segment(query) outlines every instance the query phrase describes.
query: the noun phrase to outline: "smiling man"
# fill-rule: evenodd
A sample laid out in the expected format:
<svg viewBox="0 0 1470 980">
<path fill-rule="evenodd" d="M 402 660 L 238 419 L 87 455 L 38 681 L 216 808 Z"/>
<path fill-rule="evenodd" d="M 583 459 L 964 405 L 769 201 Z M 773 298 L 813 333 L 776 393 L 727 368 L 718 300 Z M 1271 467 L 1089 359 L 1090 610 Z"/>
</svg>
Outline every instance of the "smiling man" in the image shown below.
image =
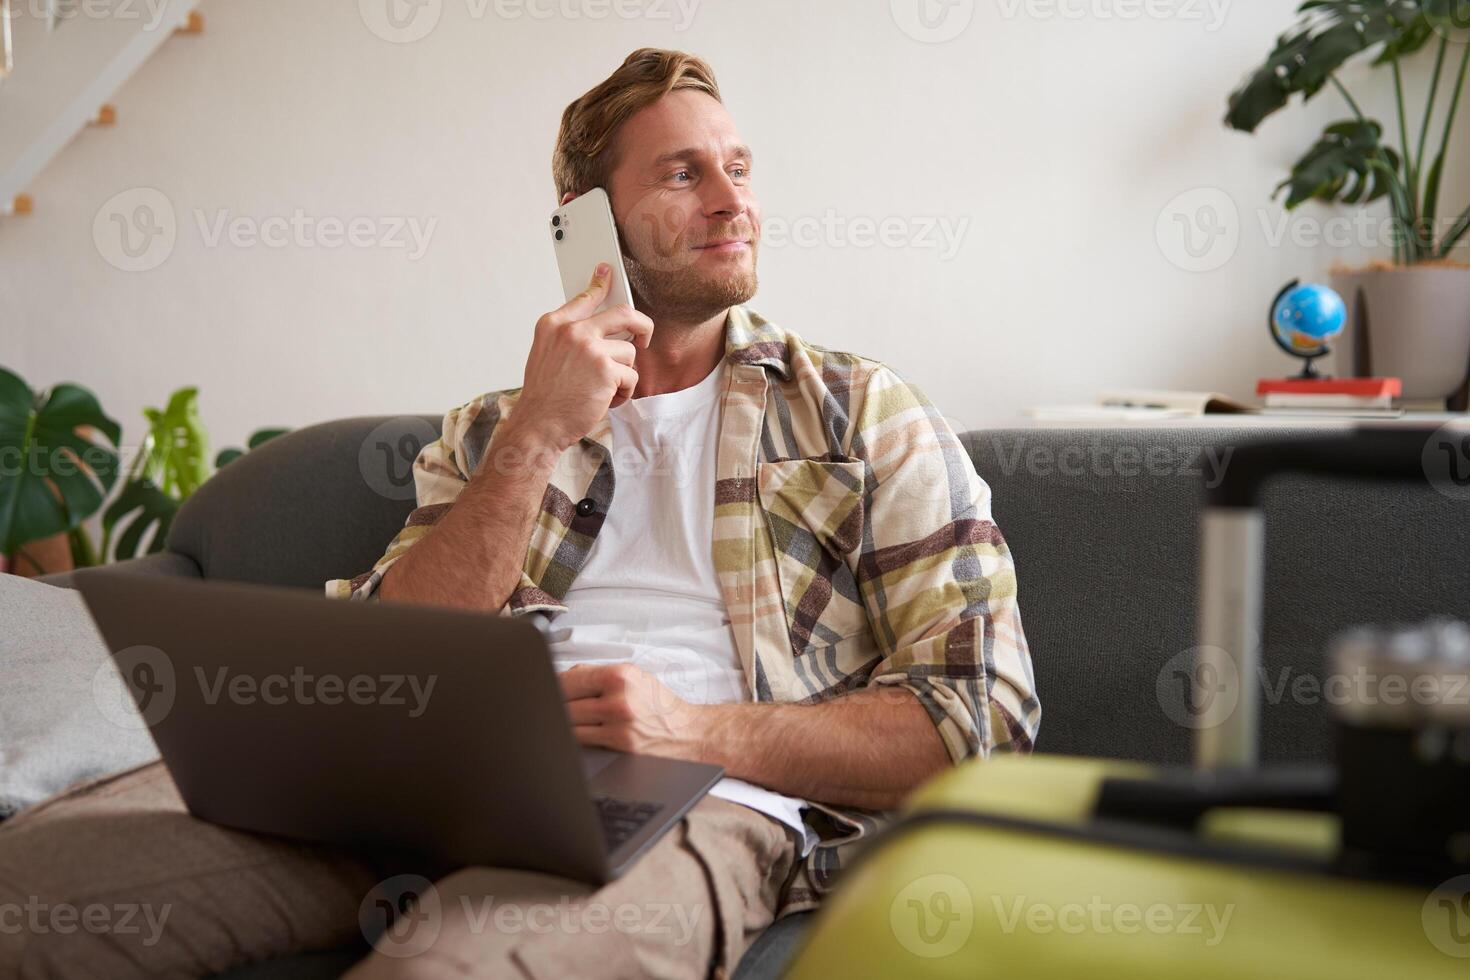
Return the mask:
<svg viewBox="0 0 1470 980">
<path fill-rule="evenodd" d="M 879 362 L 811 345 L 743 305 L 756 294 L 761 215 L 753 183 L 754 158 L 723 104 L 710 66 L 685 53 L 643 49 L 565 111 L 552 165 L 562 204 L 596 186 L 609 191 L 635 305 L 593 313 L 607 294 L 608 276 L 537 322 L 521 388 L 483 396 L 447 414 L 442 440 L 426 448 L 416 465 L 419 507 L 371 573 L 327 587 L 334 595 L 454 605 L 544 620 L 577 736 L 585 745 L 720 764 L 729 777 L 608 894 L 615 901 L 669 900 L 713 910 L 716 920 L 681 950 L 639 933 L 591 945 L 591 937 L 555 935 L 520 949 L 599 945 L 610 962 L 678 962 L 678 975 L 704 976 L 711 964 L 728 967 L 775 916 L 816 905 L 853 849 L 910 790 L 953 763 L 996 750 L 1029 750 L 1040 714 L 1017 606 L 1014 565 L 990 514 L 988 493 L 952 430 L 922 394 Z M 518 943 L 482 940 L 448 954 L 470 958 L 513 955 Z M 504 895 L 493 872 L 467 872 L 457 888 Z"/>
<path fill-rule="evenodd" d="M 407 958 L 386 939 L 353 976 L 701 977 L 734 969 L 745 949 L 776 917 L 816 906 L 853 853 L 912 789 L 949 766 L 998 751 L 1029 751 L 1040 719 L 1010 553 L 991 519 L 989 493 L 944 417 L 913 387 L 880 362 L 810 344 L 743 305 L 755 295 L 761 221 L 752 154 L 724 107 L 710 66 L 686 53 L 643 49 L 564 111 L 552 168 L 562 203 L 597 186 L 609 191 L 636 305 L 594 313 L 609 289 L 605 266 L 581 294 L 537 321 L 521 388 L 484 394 L 453 410 L 415 463 L 417 505 L 379 563 L 356 578 L 326 584 L 334 597 L 453 606 L 535 619 L 549 638 L 576 736 L 585 745 L 721 764 L 728 776 L 619 880 L 597 891 L 543 874 L 464 868 L 437 882 L 437 938 Z M 10 876 L 62 897 L 87 891 L 101 865 L 112 892 L 175 909 L 163 938 L 147 949 L 110 934 L 54 940 L 0 935 L 0 974 L 23 962 L 38 975 L 200 975 L 243 961 L 339 945 L 356 933 L 359 909 L 382 872 L 354 855 L 230 831 L 189 818 L 161 764 L 74 789 L 0 829 L 0 894 Z M 74 828 L 121 811 L 134 818 L 79 839 Z M 66 854 L 55 867 L 29 855 Z"/>
</svg>

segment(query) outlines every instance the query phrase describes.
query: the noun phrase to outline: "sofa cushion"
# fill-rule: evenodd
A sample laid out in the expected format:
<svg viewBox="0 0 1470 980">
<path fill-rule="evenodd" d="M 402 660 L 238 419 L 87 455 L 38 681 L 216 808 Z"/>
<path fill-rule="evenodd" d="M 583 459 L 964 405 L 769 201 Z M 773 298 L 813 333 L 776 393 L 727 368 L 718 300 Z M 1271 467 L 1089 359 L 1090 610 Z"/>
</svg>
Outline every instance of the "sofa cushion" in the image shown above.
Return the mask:
<svg viewBox="0 0 1470 980">
<path fill-rule="evenodd" d="M 0 818 L 4 818 L 78 782 L 133 767 L 157 757 L 157 750 L 108 654 L 79 593 L 12 575 L 0 575 L 0 670 L 6 681 L 0 685 Z"/>
<path fill-rule="evenodd" d="M 276 438 L 232 462 L 202 486 L 182 507 L 169 532 L 168 548 L 194 559 L 205 578 L 320 589 L 328 579 L 351 577 L 372 567 L 415 505 L 411 466 L 421 447 L 439 437 L 440 416 L 403 416 L 348 419 L 307 427 Z"/>
</svg>

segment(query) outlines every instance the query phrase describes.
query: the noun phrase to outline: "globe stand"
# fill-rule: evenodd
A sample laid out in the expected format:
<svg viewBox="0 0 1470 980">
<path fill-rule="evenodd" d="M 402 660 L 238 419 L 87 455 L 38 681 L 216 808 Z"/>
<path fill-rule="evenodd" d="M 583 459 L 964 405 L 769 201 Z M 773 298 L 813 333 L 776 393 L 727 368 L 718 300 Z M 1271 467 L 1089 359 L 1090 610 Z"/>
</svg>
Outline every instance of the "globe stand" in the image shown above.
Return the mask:
<svg viewBox="0 0 1470 980">
<path fill-rule="evenodd" d="M 1274 318 L 1275 311 L 1283 298 L 1300 284 L 1300 279 L 1294 279 L 1279 291 L 1268 310 L 1268 331 L 1274 343 L 1291 356 L 1302 359 L 1304 363 L 1301 373 L 1294 376 L 1291 380 L 1301 380 L 1318 381 L 1331 380 L 1331 376 L 1320 372 L 1315 368 L 1314 361 L 1331 353 L 1330 347 L 1323 343 L 1317 351 L 1305 354 L 1295 349 L 1281 339 L 1276 329 Z"/>
</svg>

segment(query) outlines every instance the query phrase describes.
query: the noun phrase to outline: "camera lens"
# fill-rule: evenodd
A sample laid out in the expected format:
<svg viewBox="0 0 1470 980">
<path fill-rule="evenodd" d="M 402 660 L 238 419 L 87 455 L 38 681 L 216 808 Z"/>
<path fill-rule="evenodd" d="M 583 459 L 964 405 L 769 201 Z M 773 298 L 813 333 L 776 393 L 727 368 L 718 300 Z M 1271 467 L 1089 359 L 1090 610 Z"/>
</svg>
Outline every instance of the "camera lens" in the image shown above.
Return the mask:
<svg viewBox="0 0 1470 980">
<path fill-rule="evenodd" d="M 558 241 L 562 240 L 564 233 L 562 230 L 558 229 L 555 233 L 554 237 Z"/>
<path fill-rule="evenodd" d="M 559 215 L 555 215 L 551 220 L 552 225 L 555 227 L 560 225 L 561 220 Z"/>
</svg>

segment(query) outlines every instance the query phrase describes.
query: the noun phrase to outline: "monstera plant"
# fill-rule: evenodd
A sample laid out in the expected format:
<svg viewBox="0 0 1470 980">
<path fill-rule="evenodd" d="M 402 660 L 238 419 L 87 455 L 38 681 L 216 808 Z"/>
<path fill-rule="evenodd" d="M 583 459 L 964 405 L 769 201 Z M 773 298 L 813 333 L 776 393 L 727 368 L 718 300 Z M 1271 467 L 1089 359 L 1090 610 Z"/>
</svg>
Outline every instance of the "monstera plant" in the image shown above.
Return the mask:
<svg viewBox="0 0 1470 980">
<path fill-rule="evenodd" d="M 60 534 L 70 535 L 74 562 L 87 565 L 95 561 L 81 522 L 98 510 L 116 482 L 120 426 L 104 413 L 92 392 L 74 384 L 58 384 L 47 392 L 35 392 L 15 374 L 0 367 L 0 552 L 9 567 L 20 556 L 38 570 L 42 564 L 26 550 L 28 544 Z"/>
<path fill-rule="evenodd" d="M 75 384 L 60 384 L 45 392 L 35 392 L 13 372 L 0 368 L 0 555 L 11 568 L 20 557 L 35 571 L 50 570 L 30 549 L 38 542 L 66 534 L 72 565 L 82 567 L 136 556 L 146 543 L 147 554 L 161 551 L 178 507 L 217 469 L 241 455 L 245 450 L 225 449 L 210 466 L 207 433 L 199 418 L 196 387 L 176 390 L 163 409 L 147 408 L 144 412 L 148 427 L 120 483 L 120 426 L 103 412 L 94 394 Z M 94 548 L 84 522 L 101 510 L 101 549 Z M 287 430 L 266 428 L 250 436 L 250 450 Z"/>
<path fill-rule="evenodd" d="M 1363 206 L 1386 197 L 1391 214 L 1393 266 L 1338 272 L 1336 283 L 1352 308 L 1356 373 L 1401 376 L 1407 398 L 1442 399 L 1463 385 L 1470 362 L 1470 270 L 1450 260 L 1470 230 L 1470 206 L 1456 215 L 1441 199 L 1451 141 L 1470 64 L 1470 0 L 1308 0 L 1299 7 L 1297 24 L 1280 37 L 1264 63 L 1229 98 L 1226 125 L 1250 133 L 1298 94 L 1306 102 L 1328 89 L 1341 99 L 1347 116 L 1328 125 L 1279 185 L 1276 193 L 1287 192 L 1285 207 L 1291 211 L 1309 201 Z M 1390 127 L 1367 115 L 1340 76 L 1345 64 L 1361 57 L 1391 76 L 1395 108 Z M 1410 115 L 1402 64 L 1409 58 L 1430 55 L 1435 59 L 1420 117 Z"/>
<path fill-rule="evenodd" d="M 1267 60 L 1230 96 L 1227 125 L 1250 133 L 1297 94 L 1308 101 L 1329 85 L 1342 98 L 1352 117 L 1331 124 L 1276 190 L 1290 190 L 1285 206 L 1291 210 L 1308 200 L 1357 204 L 1388 196 L 1398 229 L 1395 258 L 1405 264 L 1447 256 L 1470 229 L 1470 207 L 1441 233 L 1437 226 L 1445 163 L 1470 60 L 1470 0 L 1307 0 L 1299 9 L 1299 24 L 1279 38 Z M 1383 124 L 1367 117 L 1338 75 L 1348 60 L 1371 53 L 1373 65 L 1390 68 L 1395 93 L 1397 148 L 1385 141 Z M 1416 141 L 1411 138 L 1401 63 L 1427 47 L 1434 47 L 1435 65 Z M 1428 157 L 1430 132 L 1452 44 L 1458 58 L 1434 157 Z"/>
</svg>

